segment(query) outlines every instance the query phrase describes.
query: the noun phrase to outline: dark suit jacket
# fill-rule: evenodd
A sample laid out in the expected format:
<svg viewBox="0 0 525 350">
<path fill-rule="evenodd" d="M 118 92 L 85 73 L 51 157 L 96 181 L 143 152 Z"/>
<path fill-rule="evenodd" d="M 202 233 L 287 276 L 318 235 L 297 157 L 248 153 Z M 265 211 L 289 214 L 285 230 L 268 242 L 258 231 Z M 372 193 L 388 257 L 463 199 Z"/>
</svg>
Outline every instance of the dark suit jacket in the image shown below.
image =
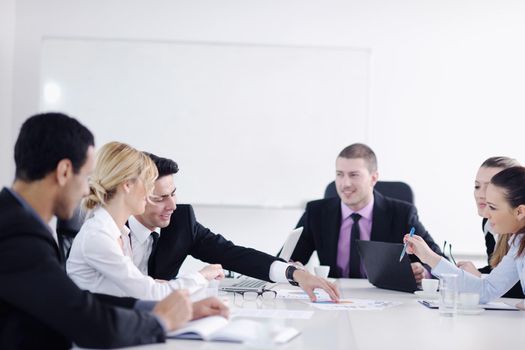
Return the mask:
<svg viewBox="0 0 525 350">
<path fill-rule="evenodd" d="M 164 341 L 165 337 L 163 328 L 151 314 L 123 308 L 133 307 L 135 299 L 106 296 L 95 296 L 89 292 L 80 290 L 66 275 L 61 254 L 48 228 L 4 188 L 0 193 L 0 349 L 65 349 L 71 347 L 72 341 L 81 347 L 104 348 L 159 342 Z M 118 305 L 123 307 L 115 307 L 111 305 Z"/>
<path fill-rule="evenodd" d="M 330 277 L 337 278 L 341 277 L 341 272 L 337 264 L 337 252 L 341 221 L 341 202 L 338 197 L 314 201 L 307 203 L 306 209 L 297 226 L 303 226 L 304 228 L 291 259 L 306 264 L 314 251 L 317 251 L 321 265 L 330 265 Z M 441 250 L 418 219 L 417 210 L 412 204 L 383 196 L 378 192 L 374 190 L 374 202 L 371 235 L 371 241 L 402 243 L 404 235 L 409 232 L 411 227 L 415 227 L 416 234 L 421 236 L 434 251 L 441 254 Z M 414 255 L 410 255 L 411 261 L 419 261 Z"/>
<path fill-rule="evenodd" d="M 236 245 L 222 236 L 214 233 L 196 221 L 195 215 L 192 206 L 180 204 L 172 214 L 170 224 L 165 228 L 161 229 L 161 233 L 158 243 L 157 250 L 154 254 L 155 264 L 155 270 L 147 272 L 154 278 L 167 280 L 175 278 L 185 258 L 189 255 L 211 264 L 222 264 L 223 268 L 256 278 L 269 281 L 269 273 L 270 265 L 279 258 L 256 250 Z"/>
<path fill-rule="evenodd" d="M 488 265 L 482 268 L 478 269 L 481 273 L 486 274 L 490 274 L 492 268 L 490 265 L 490 260 L 495 248 L 496 243 L 493 236 L 490 232 L 485 235 L 486 252 L 487 254 Z M 518 281 L 512 288 L 505 293 L 502 297 L 515 298 L 519 298 L 521 299 L 525 298 L 520 282 Z M 488 219 L 484 218 L 482 221 L 482 229 L 484 232 L 485 225 Z"/>
</svg>

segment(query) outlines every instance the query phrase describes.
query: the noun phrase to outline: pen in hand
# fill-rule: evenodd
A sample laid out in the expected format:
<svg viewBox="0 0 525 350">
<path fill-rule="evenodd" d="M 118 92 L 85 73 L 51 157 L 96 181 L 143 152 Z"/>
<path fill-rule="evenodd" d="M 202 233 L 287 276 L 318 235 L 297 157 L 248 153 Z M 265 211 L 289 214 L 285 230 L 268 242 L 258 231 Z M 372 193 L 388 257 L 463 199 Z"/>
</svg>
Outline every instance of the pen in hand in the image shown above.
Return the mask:
<svg viewBox="0 0 525 350">
<path fill-rule="evenodd" d="M 407 243 L 405 243 L 402 250 L 399 260 L 399 262 L 401 262 L 406 252 L 407 247 Z M 409 234 L 410 237 L 413 237 L 415 232 L 415 228 L 413 227 L 412 227 Z"/>
</svg>

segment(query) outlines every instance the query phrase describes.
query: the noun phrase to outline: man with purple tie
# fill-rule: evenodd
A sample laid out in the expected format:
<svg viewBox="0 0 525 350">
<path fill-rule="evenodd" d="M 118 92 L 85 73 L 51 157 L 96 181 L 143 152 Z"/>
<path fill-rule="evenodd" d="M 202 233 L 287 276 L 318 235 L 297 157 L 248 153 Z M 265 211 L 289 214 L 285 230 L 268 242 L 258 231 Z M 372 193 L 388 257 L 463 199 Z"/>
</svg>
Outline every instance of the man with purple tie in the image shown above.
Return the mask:
<svg viewBox="0 0 525 350">
<path fill-rule="evenodd" d="M 297 226 L 303 226 L 304 230 L 290 259 L 306 264 L 313 252 L 317 251 L 321 265 L 330 265 L 330 277 L 339 278 L 365 278 L 366 274 L 358 254 L 356 240 L 368 240 L 398 243 L 402 243 L 403 237 L 413 226 L 417 235 L 421 236 L 434 251 L 441 255 L 440 249 L 419 221 L 416 208 L 412 204 L 384 196 L 373 189 L 378 180 L 377 159 L 372 149 L 365 144 L 355 143 L 343 149 L 336 158 L 336 186 L 338 197 L 318 200 L 307 203 L 306 209 Z M 417 282 L 431 275 L 417 259 L 410 255 L 412 269 Z"/>
</svg>

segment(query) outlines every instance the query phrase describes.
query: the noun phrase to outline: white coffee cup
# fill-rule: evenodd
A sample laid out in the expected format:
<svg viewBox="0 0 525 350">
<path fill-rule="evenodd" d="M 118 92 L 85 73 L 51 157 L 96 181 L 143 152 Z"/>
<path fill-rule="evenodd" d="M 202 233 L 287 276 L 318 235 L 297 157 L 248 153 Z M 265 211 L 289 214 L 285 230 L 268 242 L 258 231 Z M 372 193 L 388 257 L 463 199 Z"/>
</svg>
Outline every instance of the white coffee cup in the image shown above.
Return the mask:
<svg viewBox="0 0 525 350">
<path fill-rule="evenodd" d="M 480 296 L 478 293 L 469 293 L 465 292 L 459 294 L 459 304 L 462 309 L 470 309 L 477 308 L 479 304 L 479 300 Z"/>
<path fill-rule="evenodd" d="M 322 265 L 320 266 L 315 266 L 314 268 L 314 272 L 316 276 L 323 278 L 327 278 L 329 274 L 330 268 L 331 267 L 326 265 Z"/>
<path fill-rule="evenodd" d="M 437 291 L 439 284 L 439 280 L 435 279 L 422 279 L 421 285 L 424 292 L 430 294 L 430 293 L 434 293 Z"/>
</svg>

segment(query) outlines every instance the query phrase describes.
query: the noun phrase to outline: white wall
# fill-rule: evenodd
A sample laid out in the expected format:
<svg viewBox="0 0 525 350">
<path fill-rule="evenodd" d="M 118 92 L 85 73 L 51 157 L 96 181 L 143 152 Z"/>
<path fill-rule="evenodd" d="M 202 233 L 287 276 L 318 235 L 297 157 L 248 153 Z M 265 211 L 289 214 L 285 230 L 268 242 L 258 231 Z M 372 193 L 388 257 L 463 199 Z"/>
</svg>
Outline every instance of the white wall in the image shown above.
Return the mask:
<svg viewBox="0 0 525 350">
<path fill-rule="evenodd" d="M 13 166 L 12 161 L 12 152 L 8 151 L 12 148 L 12 76 L 14 47 L 15 25 L 15 0 L 4 0 L 0 2 L 0 165 L 0 187 L 12 181 Z"/>
<path fill-rule="evenodd" d="M 370 53 L 363 49 L 335 47 L 310 47 L 245 44 L 226 44 L 179 41 L 113 40 L 45 38 L 41 44 L 41 85 L 43 89 L 41 110 L 61 110 L 91 121 L 99 145 L 115 140 L 129 143 L 136 147 L 177 160 L 181 170 L 178 186 L 180 196 L 193 203 L 205 203 L 217 205 L 291 207 L 318 197 L 318 185 L 328 183 L 333 177 L 333 154 L 343 147 L 347 139 L 364 140 L 368 118 Z M 298 169 L 308 169 L 308 176 L 296 177 L 292 183 L 284 174 L 293 174 Z M 138 126 L 128 120 L 148 120 Z M 313 167 L 311 159 L 325 160 Z"/>
<path fill-rule="evenodd" d="M 503 154 L 525 161 L 521 139 L 525 125 L 523 98 L 525 74 L 523 38 L 525 33 L 525 3 L 516 0 L 490 1 L 451 0 L 426 2 L 415 0 L 351 0 L 301 1 L 265 0 L 254 1 L 230 0 L 187 1 L 65 0 L 19 0 L 16 9 L 16 38 L 13 106 L 15 127 L 38 108 L 39 92 L 40 42 L 45 36 L 205 41 L 295 45 L 324 45 L 362 47 L 372 51 L 369 124 L 366 140 L 378 153 L 382 179 L 403 179 L 413 186 L 422 221 L 438 241 L 452 241 L 456 252 L 483 253 L 483 244 L 472 196 L 472 182 L 477 167 L 487 156 Z M 241 234 L 250 230 L 224 220 L 219 208 L 216 214 L 205 215 L 209 227 L 227 225 L 232 234 Z M 273 236 L 252 236 L 254 246 L 263 246 L 265 240 L 275 239 L 286 229 L 267 221 L 254 223 L 276 232 Z M 296 173 L 288 175 L 292 183 L 295 176 L 306 176 L 307 170 L 298 168 Z M 95 130 L 102 126 L 83 121 Z M 290 216 L 286 221 L 293 223 L 299 218 Z M 319 164 L 319 160 L 311 158 L 312 164 Z M 319 184 L 319 196 L 325 185 Z"/>
</svg>

